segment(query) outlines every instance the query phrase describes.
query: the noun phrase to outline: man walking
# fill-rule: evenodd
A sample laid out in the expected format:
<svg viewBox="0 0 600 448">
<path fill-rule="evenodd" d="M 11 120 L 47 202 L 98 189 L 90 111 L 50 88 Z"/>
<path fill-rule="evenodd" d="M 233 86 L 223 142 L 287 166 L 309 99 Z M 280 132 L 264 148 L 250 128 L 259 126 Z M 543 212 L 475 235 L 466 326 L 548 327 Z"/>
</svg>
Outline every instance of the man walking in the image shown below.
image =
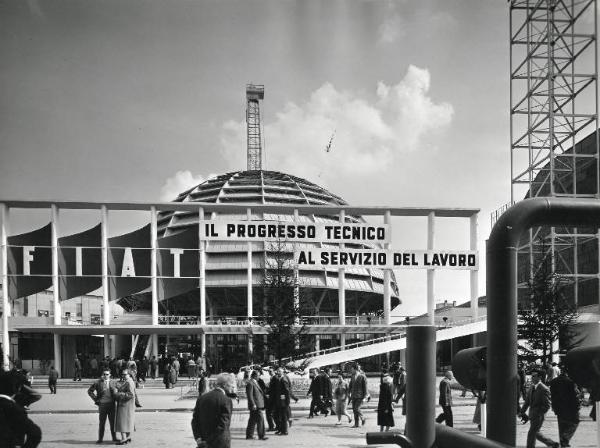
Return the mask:
<svg viewBox="0 0 600 448">
<path fill-rule="evenodd" d="M 540 431 L 544 421 L 545 413 L 550 409 L 550 391 L 548 387 L 541 382 L 541 371 L 534 370 L 531 375 L 532 385 L 528 391 L 524 405 L 521 411 L 522 416 L 529 407 L 529 412 L 530 428 L 527 437 L 527 448 L 535 448 L 536 439 L 549 446 L 555 448 L 560 448 L 559 443 L 555 442 L 551 439 L 543 435 Z"/>
<path fill-rule="evenodd" d="M 453 377 L 451 370 L 446 370 L 444 378 L 440 381 L 439 390 L 439 404 L 442 408 L 442 413 L 436 418 L 436 422 L 439 423 L 445 422 L 447 426 L 453 427 L 452 399 L 451 389 L 450 384 Z"/>
<path fill-rule="evenodd" d="M 214 389 L 207 393 L 199 396 L 196 402 L 191 423 L 193 435 L 196 440 L 198 447 L 207 448 L 230 448 L 231 441 L 230 432 L 230 426 L 232 410 L 232 400 L 226 395 L 235 393 L 235 378 L 232 374 L 222 373 L 217 376 Z"/>
<path fill-rule="evenodd" d="M 365 375 L 361 372 L 358 364 L 353 364 L 351 368 L 352 376 L 350 382 L 349 389 L 350 395 L 349 393 L 348 403 L 352 403 L 354 418 L 354 427 L 359 427 L 359 420 L 364 427 L 366 420 L 361 411 L 362 404 L 365 398 L 370 399 L 367 388 L 367 380 Z"/>
<path fill-rule="evenodd" d="M 248 407 L 250 413 L 246 431 L 246 439 L 253 439 L 254 429 L 256 427 L 258 436 L 260 440 L 266 440 L 265 433 L 265 429 L 263 415 L 263 411 L 265 407 L 265 399 L 264 392 L 258 382 L 258 373 L 255 369 L 251 374 L 249 380 L 246 385 L 246 392 Z"/>
<path fill-rule="evenodd" d="M 50 369 L 48 379 L 48 384 L 50 391 L 51 394 L 56 394 L 57 386 L 58 375 L 58 371 L 53 367 L 55 366 L 51 366 Z"/>
<path fill-rule="evenodd" d="M 74 376 L 73 381 L 81 381 L 82 379 L 82 365 L 80 360 L 78 356 L 76 355 L 75 354 L 74 365 Z"/>
<path fill-rule="evenodd" d="M 566 370 L 566 366 L 562 366 L 560 374 L 555 379 L 550 382 L 550 387 L 552 406 L 553 411 L 557 416 L 560 444 L 561 447 L 570 447 L 569 443 L 577 428 L 580 420 L 579 416 L 580 404 L 579 398 L 580 394 L 580 390 L 569 376 Z"/>
<path fill-rule="evenodd" d="M 109 369 L 103 369 L 102 376 L 89 387 L 88 394 L 98 407 L 99 413 L 99 427 L 97 444 L 103 443 L 106 419 L 108 418 L 110 427 L 111 436 L 113 441 L 118 441 L 114 428 L 115 406 L 115 399 L 112 393 L 114 386 L 110 378 L 111 374 Z"/>
</svg>

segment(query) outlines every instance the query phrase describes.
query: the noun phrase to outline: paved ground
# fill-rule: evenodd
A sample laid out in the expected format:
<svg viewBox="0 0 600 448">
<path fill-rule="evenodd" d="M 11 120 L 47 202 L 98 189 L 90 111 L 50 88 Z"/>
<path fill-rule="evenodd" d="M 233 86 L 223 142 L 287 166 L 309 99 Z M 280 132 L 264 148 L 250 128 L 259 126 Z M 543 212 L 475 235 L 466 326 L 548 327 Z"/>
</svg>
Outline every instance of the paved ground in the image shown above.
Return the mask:
<svg viewBox="0 0 600 448">
<path fill-rule="evenodd" d="M 267 441 L 245 441 L 245 428 L 248 416 L 245 410 L 245 400 L 233 404 L 235 410 L 232 420 L 232 448 L 257 446 L 266 447 L 282 447 L 319 448 L 332 447 L 355 448 L 366 446 L 365 433 L 378 430 L 375 410 L 376 400 L 372 400 L 365 412 L 367 420 L 366 426 L 356 429 L 345 423 L 340 426 L 335 425 L 336 417 L 322 417 L 307 419 L 308 399 L 302 399 L 296 404 L 292 405 L 294 420 L 289 436 L 277 436 L 269 432 Z M 57 395 L 50 395 L 38 383 L 37 387 L 43 394 L 43 399 L 31 406 L 31 418 L 42 428 L 43 434 L 42 448 L 55 448 L 75 445 L 86 446 L 94 445 L 97 431 L 97 418 L 96 409 L 86 393 L 87 387 L 82 384 L 71 384 L 59 388 Z M 195 400 L 180 398 L 185 389 L 178 388 L 168 390 L 157 387 L 147 387 L 137 392 L 144 407 L 136 412 L 136 431 L 133 435 L 133 444 L 142 447 L 195 447 L 190 428 L 191 414 Z M 461 398 L 455 393 L 456 405 L 454 409 L 456 427 L 469 432 L 476 433 L 475 425 L 471 422 L 474 410 L 474 398 Z M 573 447 L 589 448 L 596 447 L 596 424 L 587 417 L 590 408 L 582 408 L 583 420 L 572 442 Z M 550 411 L 544 428 L 547 435 L 557 440 L 557 428 L 556 419 Z M 524 447 L 528 425 L 517 425 L 518 447 Z M 395 413 L 396 429 L 404 427 L 405 417 L 399 416 L 399 410 Z"/>
</svg>

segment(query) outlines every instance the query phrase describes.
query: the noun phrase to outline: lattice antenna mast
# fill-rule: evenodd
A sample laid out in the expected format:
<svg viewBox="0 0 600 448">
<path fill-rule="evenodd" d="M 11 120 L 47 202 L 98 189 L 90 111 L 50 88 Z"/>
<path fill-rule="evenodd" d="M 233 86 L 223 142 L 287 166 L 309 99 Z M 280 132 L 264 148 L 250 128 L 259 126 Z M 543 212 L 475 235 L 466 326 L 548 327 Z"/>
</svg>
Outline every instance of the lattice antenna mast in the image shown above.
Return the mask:
<svg viewBox="0 0 600 448">
<path fill-rule="evenodd" d="M 599 152 L 598 148 L 597 13 L 597 0 L 510 0 L 510 118 L 511 160 L 511 201 L 517 201 L 527 197 L 545 197 L 600 198 L 598 168 Z M 580 272 L 578 259 L 583 251 L 582 245 L 591 240 L 593 246 L 598 246 L 599 241 L 593 242 L 599 235 L 589 231 L 552 227 L 531 229 L 528 241 L 521 242 L 519 259 L 532 268 L 535 259 L 543 252 L 550 253 L 553 272 L 572 282 L 571 298 L 578 304 L 578 294 L 589 279 L 600 280 L 600 274 L 586 276 Z M 594 165 L 594 179 L 585 179 L 582 174 L 589 165 Z M 520 282 L 532 277 L 533 271 L 526 276 L 520 267 Z M 596 138 L 583 138 L 588 135 Z"/>
<path fill-rule="evenodd" d="M 246 111 L 247 133 L 247 170 L 262 170 L 262 151 L 261 122 L 259 101 L 264 99 L 264 85 L 259 85 L 247 84 L 246 89 L 247 108 Z"/>
</svg>

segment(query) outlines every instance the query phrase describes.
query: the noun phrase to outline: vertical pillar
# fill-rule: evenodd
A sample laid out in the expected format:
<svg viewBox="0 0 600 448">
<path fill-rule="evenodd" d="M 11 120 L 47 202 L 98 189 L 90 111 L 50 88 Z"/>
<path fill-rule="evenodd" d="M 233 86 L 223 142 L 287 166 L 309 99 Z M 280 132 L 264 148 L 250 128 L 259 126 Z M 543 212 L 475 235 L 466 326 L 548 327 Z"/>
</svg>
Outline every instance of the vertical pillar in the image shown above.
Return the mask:
<svg viewBox="0 0 600 448">
<path fill-rule="evenodd" d="M 200 325 L 206 325 L 206 296 L 205 273 L 205 256 L 206 242 L 201 236 L 201 226 L 204 219 L 204 210 L 201 206 L 199 209 L 199 214 L 198 218 L 200 223 L 199 230 L 199 273 L 200 313 Z M 204 349 L 204 343 L 203 346 Z"/>
<path fill-rule="evenodd" d="M 478 301 L 478 277 L 479 273 L 478 270 L 470 270 L 470 301 L 471 315 L 474 321 L 479 318 Z M 478 239 L 478 214 L 475 214 L 470 217 L 470 251 L 477 251 Z M 472 334 L 472 346 L 477 346 L 477 334 Z"/>
<path fill-rule="evenodd" d="M 3 350 L 2 363 L 3 370 L 8 371 L 10 367 L 9 364 L 9 356 L 10 344 L 8 327 L 9 307 L 8 280 L 7 246 L 8 222 L 8 207 L 4 204 L 0 204 L 0 233 L 1 257 L 2 267 L 1 265 L 2 285 L 2 346 Z"/>
<path fill-rule="evenodd" d="M 53 285 L 54 316 L 53 320 L 54 326 L 59 326 L 62 322 L 62 318 L 59 289 L 58 249 L 58 219 L 59 213 L 58 208 L 55 204 L 51 204 L 51 249 L 52 255 L 51 259 L 52 269 L 52 287 Z M 61 361 L 61 336 L 55 333 L 54 334 L 53 338 L 54 342 L 54 364 L 57 371 L 61 374 L 62 370 Z"/>
<path fill-rule="evenodd" d="M 252 242 L 248 240 L 247 245 L 247 315 L 250 326 L 252 325 L 253 309 L 253 268 L 252 263 L 253 261 Z M 248 336 L 248 357 L 251 364 L 253 360 L 253 335 L 250 329 Z M 251 222 L 252 215 L 251 208 L 247 207 L 247 220 Z"/>
<path fill-rule="evenodd" d="M 346 314 L 345 291 L 345 268 L 338 268 L 338 306 L 340 325 L 346 325 Z M 339 220 L 340 224 L 345 223 L 345 210 L 341 210 L 339 216 Z M 346 244 L 340 243 L 339 247 L 342 251 Z"/>
<path fill-rule="evenodd" d="M 435 302 L 434 289 L 435 269 L 428 269 L 427 272 L 427 321 L 429 325 L 435 325 Z M 435 212 L 430 212 L 428 216 L 427 250 L 434 250 L 435 221 Z"/>
<path fill-rule="evenodd" d="M 151 258 L 151 298 L 152 320 L 152 326 L 158 326 L 158 300 L 157 277 L 157 211 L 155 206 L 151 206 L 150 212 L 151 216 L 150 218 Z"/>
<path fill-rule="evenodd" d="M 320 351 L 320 335 L 318 334 L 316 335 L 315 336 L 315 350 L 316 352 Z"/>
<path fill-rule="evenodd" d="M 432 448 L 435 438 L 435 405 L 436 401 L 435 368 L 436 339 L 435 332 L 435 327 L 429 326 L 408 326 L 407 331 L 407 372 L 418 372 L 407 376 L 407 386 L 406 399 L 407 403 L 406 430 L 406 435 L 413 443 L 413 448 Z"/>
<path fill-rule="evenodd" d="M 154 357 L 158 358 L 158 334 L 152 334 L 151 337 L 152 341 L 151 346 L 151 356 L 156 356 Z"/>
<path fill-rule="evenodd" d="M 151 261 L 151 319 L 152 325 L 158 327 L 159 323 L 158 290 L 157 265 L 157 239 L 158 235 L 157 222 L 157 211 L 155 206 L 151 206 L 150 211 L 150 215 Z M 150 335 L 148 342 L 151 346 L 152 354 L 157 353 L 158 334 L 156 333 Z"/>
<path fill-rule="evenodd" d="M 392 269 L 384 269 L 384 287 L 383 302 L 384 324 L 388 327 L 391 323 L 391 319 L 390 315 L 391 311 L 391 277 Z M 384 213 L 384 224 L 390 227 L 391 221 L 391 213 L 389 210 Z M 389 251 L 391 247 L 390 243 L 385 243 L 384 248 Z"/>
<path fill-rule="evenodd" d="M 103 317 L 103 325 L 106 326 L 110 325 L 111 314 L 110 313 L 109 288 L 108 275 L 108 211 L 106 205 L 102 205 L 100 210 L 101 214 L 101 245 L 102 281 Z M 110 335 L 105 333 L 103 342 L 104 356 L 114 356 L 113 354 L 115 350 L 114 343 L 111 348 Z"/>
<path fill-rule="evenodd" d="M 345 326 L 346 324 L 346 314 L 345 291 L 345 268 L 338 268 L 338 303 L 339 317 L 340 325 Z M 346 337 L 345 332 L 340 334 L 340 347 L 343 351 L 345 349 L 345 345 Z M 341 210 L 339 216 L 339 220 L 340 224 L 345 223 L 345 210 Z M 339 244 L 340 250 L 343 250 L 345 246 L 344 244 Z"/>
</svg>

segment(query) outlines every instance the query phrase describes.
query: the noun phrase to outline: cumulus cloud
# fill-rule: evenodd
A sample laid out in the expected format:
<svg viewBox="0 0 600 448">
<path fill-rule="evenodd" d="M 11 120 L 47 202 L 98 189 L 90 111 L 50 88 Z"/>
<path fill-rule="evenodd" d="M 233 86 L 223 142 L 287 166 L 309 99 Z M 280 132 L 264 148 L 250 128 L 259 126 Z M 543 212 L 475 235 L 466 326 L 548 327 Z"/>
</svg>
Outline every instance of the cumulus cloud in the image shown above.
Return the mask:
<svg viewBox="0 0 600 448">
<path fill-rule="evenodd" d="M 303 104 L 289 102 L 277 113 L 273 122 L 264 123 L 266 162 L 263 168 L 282 171 L 314 179 L 318 173 L 319 183 L 328 184 L 327 180 L 342 175 L 369 175 L 393 163 L 400 154 L 420 148 L 425 136 L 448 126 L 452 119 L 453 109 L 449 103 L 435 103 L 429 95 L 431 79 L 429 71 L 411 65 L 403 79 L 395 85 L 387 85 L 381 81 L 376 87 L 373 100 L 369 101 L 356 92 L 338 90 L 332 83 L 326 83 L 313 92 Z M 223 125 L 221 142 L 225 156 L 238 168 L 243 161 L 246 135 L 246 123 L 230 121 Z M 327 146 L 333 134 L 334 138 L 329 152 Z"/>
<path fill-rule="evenodd" d="M 161 188 L 160 197 L 161 201 L 172 201 L 181 193 L 201 183 L 210 178 L 216 176 L 213 174 L 209 174 L 206 178 L 201 175 L 194 175 L 188 170 L 182 170 L 175 173 L 175 174 L 167 179 Z"/>
</svg>

